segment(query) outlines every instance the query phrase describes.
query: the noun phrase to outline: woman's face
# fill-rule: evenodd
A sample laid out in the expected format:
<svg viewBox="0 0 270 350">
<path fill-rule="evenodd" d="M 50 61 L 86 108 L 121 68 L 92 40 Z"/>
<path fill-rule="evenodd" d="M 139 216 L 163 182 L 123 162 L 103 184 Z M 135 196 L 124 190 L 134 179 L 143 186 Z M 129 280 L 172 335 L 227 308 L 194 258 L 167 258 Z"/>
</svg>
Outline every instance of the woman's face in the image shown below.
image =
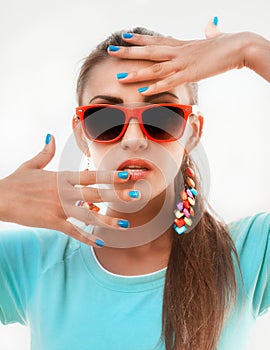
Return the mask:
<svg viewBox="0 0 270 350">
<path fill-rule="evenodd" d="M 140 127 L 137 120 L 135 118 L 131 120 L 125 133 L 121 140 L 111 144 L 105 144 L 88 141 L 88 149 L 97 170 L 128 170 L 131 174 L 131 179 L 127 185 L 128 187 L 136 182 L 136 188 L 140 189 L 144 193 L 145 199 L 149 200 L 154 198 L 172 183 L 180 167 L 183 156 L 184 146 L 178 141 L 159 143 L 147 139 Z M 162 103 L 167 103 L 190 104 L 191 100 L 188 89 L 183 85 L 166 92 L 146 97 L 140 94 L 137 90 L 143 86 L 147 86 L 150 82 L 124 84 L 118 81 L 116 74 L 120 72 L 128 72 L 150 66 L 151 62 L 143 61 L 121 60 L 114 58 L 108 58 L 94 67 L 91 71 L 82 96 L 82 104 L 85 105 L 107 103 L 105 104 Z M 80 137 L 84 137 L 82 133 Z"/>
</svg>

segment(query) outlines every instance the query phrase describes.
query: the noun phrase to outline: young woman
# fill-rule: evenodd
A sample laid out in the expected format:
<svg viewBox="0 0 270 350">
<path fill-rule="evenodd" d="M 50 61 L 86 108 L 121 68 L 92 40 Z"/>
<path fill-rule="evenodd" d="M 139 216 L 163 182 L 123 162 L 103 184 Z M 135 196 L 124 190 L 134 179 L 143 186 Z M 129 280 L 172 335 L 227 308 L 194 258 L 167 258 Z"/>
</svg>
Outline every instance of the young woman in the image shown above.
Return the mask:
<svg viewBox="0 0 270 350">
<path fill-rule="evenodd" d="M 0 181 L 0 219 L 38 228 L 2 232 L 0 236 L 0 320 L 5 324 L 17 322 L 30 326 L 32 349 L 167 349 L 246 349 L 248 342 L 247 336 L 258 317 L 270 306 L 269 250 L 270 214 L 263 213 L 226 225 L 217 220 L 208 210 L 198 169 L 191 155 L 198 145 L 202 133 L 203 117 L 196 112 L 197 94 L 196 81 L 235 68 L 248 67 L 270 81 L 270 42 L 254 33 L 220 34 L 214 23 L 207 26 L 207 39 L 187 42 L 165 37 L 141 28 L 127 32 L 115 33 L 102 43 L 87 57 L 79 75 L 77 89 L 79 106 L 73 119 L 73 128 L 78 145 L 85 155 L 93 159 L 96 170 L 86 170 L 79 173 L 68 172 L 56 173 L 42 170 L 54 155 L 54 138 L 47 135 L 45 149 L 34 158 L 21 166 L 10 176 Z M 71 216 L 90 226 L 84 230 L 66 221 Z M 99 213 L 96 204 L 103 202 L 109 203 L 104 216 Z M 92 185 L 104 185 L 100 189 Z"/>
</svg>

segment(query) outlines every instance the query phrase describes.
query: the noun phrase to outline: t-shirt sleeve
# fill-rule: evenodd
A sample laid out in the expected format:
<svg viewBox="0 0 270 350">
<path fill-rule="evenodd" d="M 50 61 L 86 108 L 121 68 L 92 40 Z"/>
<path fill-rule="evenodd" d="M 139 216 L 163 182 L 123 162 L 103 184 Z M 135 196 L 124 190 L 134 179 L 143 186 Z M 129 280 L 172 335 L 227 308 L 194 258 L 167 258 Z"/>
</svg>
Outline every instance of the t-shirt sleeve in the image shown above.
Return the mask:
<svg viewBox="0 0 270 350">
<path fill-rule="evenodd" d="M 34 281 L 38 273 L 40 257 L 39 259 L 39 250 L 32 229 L 22 229 L 20 230 L 9 230 L 0 232 L 0 321 L 4 324 L 18 322 L 22 324 L 26 324 L 26 315 L 25 308 L 30 297 Z"/>
<path fill-rule="evenodd" d="M 257 215 L 245 218 L 229 224 L 229 228 L 235 243 L 240 263 L 244 283 L 244 287 L 248 296 L 252 301 L 253 317 L 258 317 L 270 309 L 270 226 L 270 213 L 259 213 Z"/>
<path fill-rule="evenodd" d="M 32 296 L 36 289 L 37 284 L 42 273 L 63 259 L 68 249 L 70 239 L 64 234 L 58 231 L 36 228 L 21 228 L 17 230 L 0 231 L 0 322 L 6 324 L 18 322 L 22 324 L 27 324 L 27 308 Z"/>
</svg>

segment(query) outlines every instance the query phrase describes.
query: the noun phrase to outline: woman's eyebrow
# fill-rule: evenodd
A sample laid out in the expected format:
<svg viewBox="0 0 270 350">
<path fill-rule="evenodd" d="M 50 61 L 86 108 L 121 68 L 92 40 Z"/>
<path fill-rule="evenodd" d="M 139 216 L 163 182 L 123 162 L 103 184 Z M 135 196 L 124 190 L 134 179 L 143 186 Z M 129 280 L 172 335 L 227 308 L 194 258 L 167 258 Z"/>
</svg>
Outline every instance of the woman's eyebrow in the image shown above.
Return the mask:
<svg viewBox="0 0 270 350">
<path fill-rule="evenodd" d="M 166 91 L 164 92 L 158 93 L 153 95 L 145 96 L 145 102 L 148 102 L 152 100 L 153 99 L 159 98 L 161 97 L 165 97 L 163 96 L 167 95 L 171 96 L 177 99 L 178 99 L 180 98 L 176 95 L 168 91 Z"/>
<path fill-rule="evenodd" d="M 89 102 L 90 103 L 94 100 L 100 98 L 98 99 L 103 99 L 113 103 L 117 103 L 119 104 L 123 103 L 123 100 L 120 98 L 115 97 L 107 95 L 97 95 L 93 97 Z"/>
<path fill-rule="evenodd" d="M 117 97 L 106 95 L 97 95 L 93 97 L 89 102 L 90 103 L 94 100 L 99 98 L 100 99 L 106 100 L 109 102 L 119 104 L 123 103 L 123 99 Z M 167 95 L 171 96 L 174 98 L 179 99 L 179 97 L 172 93 L 168 91 L 163 92 L 152 95 L 144 97 L 144 101 L 147 102 L 151 101 L 151 100 L 159 98 L 164 97 Z"/>
</svg>

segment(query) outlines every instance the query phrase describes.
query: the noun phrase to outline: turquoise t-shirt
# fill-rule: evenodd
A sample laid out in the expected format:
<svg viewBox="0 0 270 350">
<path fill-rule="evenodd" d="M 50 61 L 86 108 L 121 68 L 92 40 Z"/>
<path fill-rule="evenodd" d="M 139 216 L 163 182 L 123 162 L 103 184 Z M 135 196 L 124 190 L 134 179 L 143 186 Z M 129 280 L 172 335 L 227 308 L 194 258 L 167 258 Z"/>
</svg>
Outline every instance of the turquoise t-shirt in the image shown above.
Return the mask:
<svg viewBox="0 0 270 350">
<path fill-rule="evenodd" d="M 29 326 L 31 331 L 31 350 L 40 350 L 165 350 L 164 344 L 160 341 L 163 286 L 166 268 L 148 275 L 127 277 L 113 274 L 105 270 L 96 259 L 93 249 L 59 232 L 42 229 L 25 229 L 0 232 L 0 321 L 4 324 L 17 322 Z M 248 345 L 248 335 L 255 323 L 257 317 L 264 313 L 270 305 L 270 214 L 263 213 L 246 218 L 228 225 L 239 255 L 244 283 L 243 290 L 237 273 L 239 292 L 237 305 L 231 312 L 225 324 L 219 341 L 218 350 L 245 350 Z"/>
</svg>

